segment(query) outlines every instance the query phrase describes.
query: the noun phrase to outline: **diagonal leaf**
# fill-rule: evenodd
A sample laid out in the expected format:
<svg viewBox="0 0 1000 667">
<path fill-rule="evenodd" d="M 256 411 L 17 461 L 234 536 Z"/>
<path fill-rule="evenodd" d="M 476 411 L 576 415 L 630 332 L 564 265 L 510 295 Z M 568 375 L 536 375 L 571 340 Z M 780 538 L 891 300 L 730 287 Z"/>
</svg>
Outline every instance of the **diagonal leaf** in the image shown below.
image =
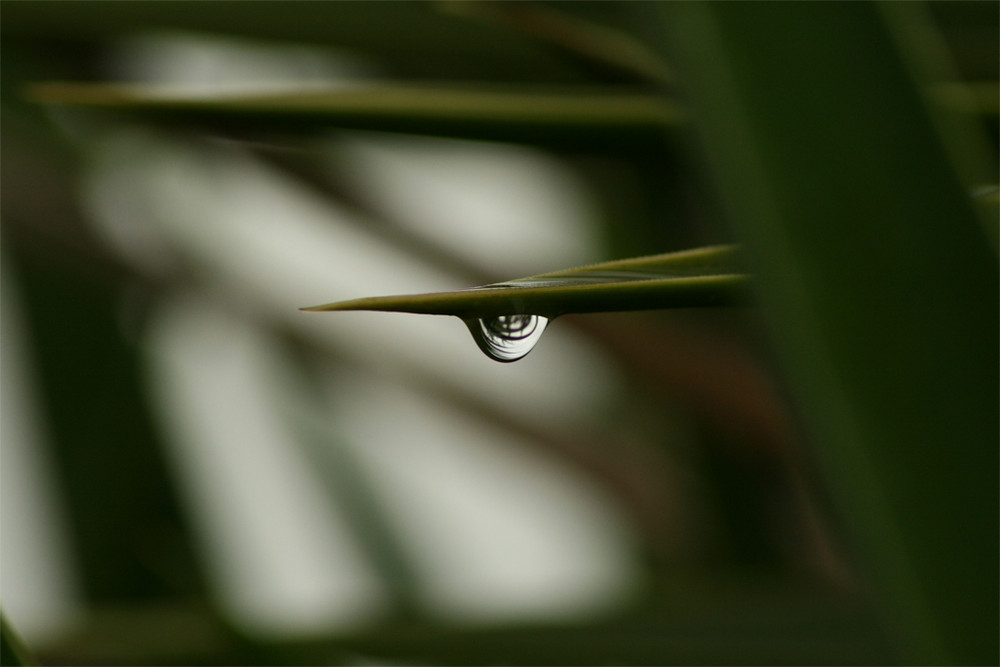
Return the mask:
<svg viewBox="0 0 1000 667">
<path fill-rule="evenodd" d="M 336 127 L 509 140 L 555 140 L 583 132 L 610 135 L 657 133 L 684 120 L 681 110 L 661 96 L 648 94 L 641 89 L 603 86 L 574 87 L 554 90 L 550 87 L 423 84 L 368 84 L 356 86 L 285 88 L 279 91 L 214 91 L 210 96 L 168 86 L 106 84 L 45 83 L 32 85 L 27 92 L 29 99 L 43 104 L 141 114 L 159 122 L 203 125 L 225 129 L 268 129 L 286 132 Z"/>
<path fill-rule="evenodd" d="M 740 300 L 748 278 L 740 272 L 736 259 L 736 248 L 732 246 L 712 246 L 692 250 L 607 262 L 463 290 L 422 294 L 363 298 L 304 308 L 308 311 L 347 311 L 351 310 L 388 311 L 456 316 L 465 319 L 511 314 L 531 314 L 549 318 L 568 314 L 725 305 Z"/>
<path fill-rule="evenodd" d="M 0 611 L 0 664 L 13 666 L 24 665 L 34 665 L 39 664 L 19 634 L 9 622 L 5 612 Z"/>
<path fill-rule="evenodd" d="M 477 18 L 482 21 L 510 27 L 546 45 L 608 71 L 645 81 L 670 82 L 673 78 L 668 66 L 657 54 L 629 33 L 620 31 L 608 25 L 586 19 L 572 12 L 536 4 L 454 2 L 442 5 L 443 9 L 453 14 Z"/>
<path fill-rule="evenodd" d="M 991 170 L 944 128 L 913 78 L 918 58 L 935 54 L 935 43 L 919 4 L 898 3 L 667 3 L 662 25 L 669 27 L 685 62 L 702 138 L 752 265 L 763 312 L 769 319 L 806 427 L 856 553 L 865 559 L 865 572 L 907 664 L 998 664 L 998 395 L 997 258 L 976 215 L 962 172 L 987 179 Z"/>
</svg>

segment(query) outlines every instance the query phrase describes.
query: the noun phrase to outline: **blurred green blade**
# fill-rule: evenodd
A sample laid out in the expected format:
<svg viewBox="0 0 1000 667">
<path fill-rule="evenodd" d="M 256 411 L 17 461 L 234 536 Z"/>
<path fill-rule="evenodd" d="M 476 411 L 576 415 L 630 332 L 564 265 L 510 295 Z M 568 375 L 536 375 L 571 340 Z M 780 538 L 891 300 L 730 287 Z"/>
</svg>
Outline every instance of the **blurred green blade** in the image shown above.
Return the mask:
<svg viewBox="0 0 1000 667">
<path fill-rule="evenodd" d="M 672 78 L 669 66 L 650 49 L 632 35 L 564 10 L 539 4 L 467 2 L 460 0 L 438 5 L 446 12 L 508 27 L 529 36 L 541 44 L 626 76 L 646 81 L 669 82 Z"/>
<path fill-rule="evenodd" d="M 7 666 L 26 666 L 39 664 L 23 640 L 8 621 L 6 613 L 0 610 L 0 664 Z"/>
<path fill-rule="evenodd" d="M 905 662 L 944 664 L 998 664 L 998 316 L 997 261 L 954 161 L 958 156 L 969 173 L 978 168 L 951 135 L 945 136 L 913 77 L 915 55 L 930 57 L 938 53 L 919 4 L 903 3 L 668 3 L 664 20 L 686 60 L 688 81 L 699 103 L 696 118 L 754 274 L 755 283 L 833 495 Z M 924 31 L 919 54 L 900 52 L 903 30 Z"/>
<path fill-rule="evenodd" d="M 726 305 L 741 299 L 747 279 L 736 263 L 736 249 L 731 246 L 713 246 L 691 250 L 608 262 L 543 274 L 471 289 L 425 294 L 363 298 L 302 309 L 310 311 L 374 310 L 458 316 L 464 319 L 502 314 L 527 313 L 550 318 L 565 314 Z"/>
<path fill-rule="evenodd" d="M 553 87 L 425 84 L 369 84 L 323 88 L 311 86 L 298 90 L 243 92 L 220 90 L 210 95 L 190 93 L 176 87 L 147 85 L 48 83 L 31 85 L 27 97 L 41 104 L 139 114 L 162 123 L 206 125 L 210 127 L 264 129 L 288 132 L 335 127 L 510 140 L 545 139 L 547 134 L 588 133 L 617 136 L 659 132 L 682 121 L 682 113 L 667 100 L 634 88 L 599 86 L 557 88 Z"/>
</svg>

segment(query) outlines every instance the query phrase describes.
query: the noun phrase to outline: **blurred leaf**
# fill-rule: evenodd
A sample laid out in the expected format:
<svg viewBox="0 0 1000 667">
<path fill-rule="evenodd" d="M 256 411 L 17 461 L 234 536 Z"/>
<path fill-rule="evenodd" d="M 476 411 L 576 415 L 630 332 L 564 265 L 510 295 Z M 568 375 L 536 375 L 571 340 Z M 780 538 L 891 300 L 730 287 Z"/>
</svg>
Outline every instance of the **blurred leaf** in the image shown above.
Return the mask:
<svg viewBox="0 0 1000 667">
<path fill-rule="evenodd" d="M 229 0 L 178 0 L 136 3 L 99 0 L 85 2 L 57 0 L 43 4 L 32 2 L 5 2 L 2 25 L 3 45 L 42 44 L 50 51 L 107 46 L 124 37 L 143 33 L 185 31 L 278 42 L 315 44 L 371 59 L 393 77 L 467 81 L 471 80 L 557 82 L 581 82 L 585 80 L 573 66 L 547 49 L 511 30 L 446 14 L 430 3 L 393 0 L 381 2 L 290 2 L 286 0 L 257 1 L 236 11 Z"/>
<path fill-rule="evenodd" d="M 566 135 L 591 139 L 597 134 L 618 138 L 639 135 L 645 139 L 662 134 L 663 129 L 683 121 L 681 110 L 661 97 L 647 94 L 638 89 L 594 86 L 558 89 L 523 86 L 516 87 L 467 85 L 459 87 L 436 84 L 380 84 L 322 89 L 313 86 L 298 90 L 253 93 L 217 91 L 210 95 L 185 93 L 181 87 L 132 85 L 49 83 L 32 85 L 27 92 L 32 100 L 45 104 L 140 114 L 147 118 L 169 124 L 196 124 L 231 130 L 236 127 L 285 132 L 324 129 L 334 127 L 509 140 L 554 140 Z"/>
<path fill-rule="evenodd" d="M 25 643 L 9 622 L 5 612 L 0 611 L 0 664 L 13 667 L 17 666 L 38 664 Z"/>
<path fill-rule="evenodd" d="M 231 622 L 224 611 L 209 598 L 196 597 L 129 603 L 104 603 L 91 605 L 66 630 L 38 645 L 37 649 L 43 665 L 225 665 L 286 664 L 271 660 L 267 661 L 252 637 Z"/>
<path fill-rule="evenodd" d="M 639 81 L 667 82 L 672 79 L 669 67 L 656 53 L 627 32 L 575 15 L 570 11 L 563 11 L 537 3 L 488 3 L 465 0 L 445 0 L 437 4 L 441 9 L 458 16 L 465 16 L 510 27 L 534 38 L 540 43 L 548 44 L 589 64 L 591 71 L 602 70 Z"/>
<path fill-rule="evenodd" d="M 852 3 L 676 3 L 663 18 L 686 60 L 688 81 L 700 105 L 697 119 L 738 230 L 744 239 L 762 301 L 828 481 L 906 660 L 945 664 L 996 664 L 998 657 L 998 348 L 997 261 L 952 159 L 958 147 L 945 140 L 911 75 L 913 63 L 897 49 L 897 30 L 928 27 L 918 5 Z"/>
<path fill-rule="evenodd" d="M 52 251 L 32 236 L 29 225 L 3 225 L 4 268 L 13 272 L 24 306 L 26 329 L 31 335 L 34 366 L 45 407 L 47 440 L 69 519 L 70 538 L 87 601 L 94 602 L 153 600 L 178 593 L 200 595 L 205 586 L 186 517 L 182 510 L 165 457 L 165 448 L 146 397 L 139 351 L 128 335 L 137 330 L 143 317 L 140 292 L 134 291 L 130 305 L 115 288 L 118 275 L 80 270 L 79 257 Z"/>
<path fill-rule="evenodd" d="M 704 248 L 602 263 L 463 290 L 425 294 L 365 298 L 305 308 L 309 311 L 371 310 L 459 316 L 464 319 L 506 314 L 525 313 L 551 318 L 567 314 L 724 305 L 734 301 L 741 295 L 747 279 L 737 267 L 735 247 L 713 246 Z"/>
<path fill-rule="evenodd" d="M 933 87 L 932 92 L 941 103 L 949 106 L 957 111 L 993 117 L 995 119 L 1000 111 L 1000 85 L 996 82 L 977 82 L 975 83 L 959 83 L 939 84 Z"/>
<path fill-rule="evenodd" d="M 450 665 L 494 664 L 517 665 L 797 665 L 809 664 L 856 665 L 888 664 L 889 653 L 869 612 L 855 600 L 829 592 L 807 591 L 775 581 L 720 576 L 721 567 L 713 579 L 700 573 L 663 581 L 660 594 L 633 611 L 597 619 L 560 623 L 523 621 L 496 626 L 474 627 L 423 623 L 389 624 L 348 637 L 333 637 L 286 646 L 298 664 L 332 664 L 332 656 L 349 657 L 364 656 L 369 662 Z"/>
</svg>

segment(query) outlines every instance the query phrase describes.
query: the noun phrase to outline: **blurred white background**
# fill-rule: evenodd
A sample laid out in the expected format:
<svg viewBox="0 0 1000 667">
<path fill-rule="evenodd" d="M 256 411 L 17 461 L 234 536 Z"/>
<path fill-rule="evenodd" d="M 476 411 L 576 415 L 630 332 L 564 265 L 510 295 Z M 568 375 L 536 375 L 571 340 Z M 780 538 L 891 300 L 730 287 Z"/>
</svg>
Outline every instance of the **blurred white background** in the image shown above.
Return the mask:
<svg viewBox="0 0 1000 667">
<path fill-rule="evenodd" d="M 529 358 L 507 366 L 485 359 L 457 319 L 380 313 L 304 314 L 298 307 L 362 296 L 430 291 L 473 286 L 373 230 L 355 210 L 341 209 L 255 158 L 239 142 L 211 140 L 195 144 L 167 133 L 117 126 L 95 130 L 66 121 L 65 127 L 94 156 L 79 187 L 96 234 L 138 272 L 153 277 L 184 276 L 157 297 L 143 326 L 133 324 L 126 299 L 121 320 L 144 352 L 147 389 L 170 450 L 167 454 L 216 596 L 234 621 L 259 634 L 291 637 L 350 628 L 382 618 L 393 609 L 392 583 L 373 565 L 337 498 L 363 489 L 409 559 L 423 612 L 456 623 L 580 618 L 627 603 L 641 580 L 632 528 L 607 491 L 499 420 L 483 419 L 448 398 L 455 394 L 541 432 L 584 432 L 598 424 L 617 394 L 617 371 L 597 350 L 556 323 Z M 312 146 L 333 173 L 415 235 L 485 272 L 511 278 L 599 260 L 596 213 L 575 173 L 541 150 L 510 145 L 356 132 L 336 134 Z M 17 299 L 3 282 L 3 601 L 28 639 L 39 639 L 71 622 L 81 604 L 67 543 L 59 534 L 59 504 L 36 443 L 45 438 L 44 419 L 33 405 L 32 369 L 24 366 Z M 373 68 L 355 58 L 334 59 L 328 52 L 299 47 L 273 48 L 182 34 L 159 34 L 130 40 L 109 56 L 113 77 L 215 94 L 307 85 L 361 85 Z M 329 356 L 314 366 L 309 390 L 277 328 Z M 354 489 L 329 489 L 339 481 L 326 471 L 348 461 Z"/>
</svg>

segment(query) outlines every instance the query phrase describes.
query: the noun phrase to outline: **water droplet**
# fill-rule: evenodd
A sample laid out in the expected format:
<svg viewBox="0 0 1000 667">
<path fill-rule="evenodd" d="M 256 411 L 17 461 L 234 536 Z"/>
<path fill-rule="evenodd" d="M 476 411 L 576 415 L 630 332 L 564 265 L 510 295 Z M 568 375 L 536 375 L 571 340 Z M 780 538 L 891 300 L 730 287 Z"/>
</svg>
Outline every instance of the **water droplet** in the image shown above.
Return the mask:
<svg viewBox="0 0 1000 667">
<path fill-rule="evenodd" d="M 495 316 L 470 320 L 466 322 L 476 343 L 487 356 L 499 362 L 511 362 L 521 359 L 531 351 L 540 338 L 548 322 L 546 317 L 527 314 L 512 314 Z"/>
</svg>

